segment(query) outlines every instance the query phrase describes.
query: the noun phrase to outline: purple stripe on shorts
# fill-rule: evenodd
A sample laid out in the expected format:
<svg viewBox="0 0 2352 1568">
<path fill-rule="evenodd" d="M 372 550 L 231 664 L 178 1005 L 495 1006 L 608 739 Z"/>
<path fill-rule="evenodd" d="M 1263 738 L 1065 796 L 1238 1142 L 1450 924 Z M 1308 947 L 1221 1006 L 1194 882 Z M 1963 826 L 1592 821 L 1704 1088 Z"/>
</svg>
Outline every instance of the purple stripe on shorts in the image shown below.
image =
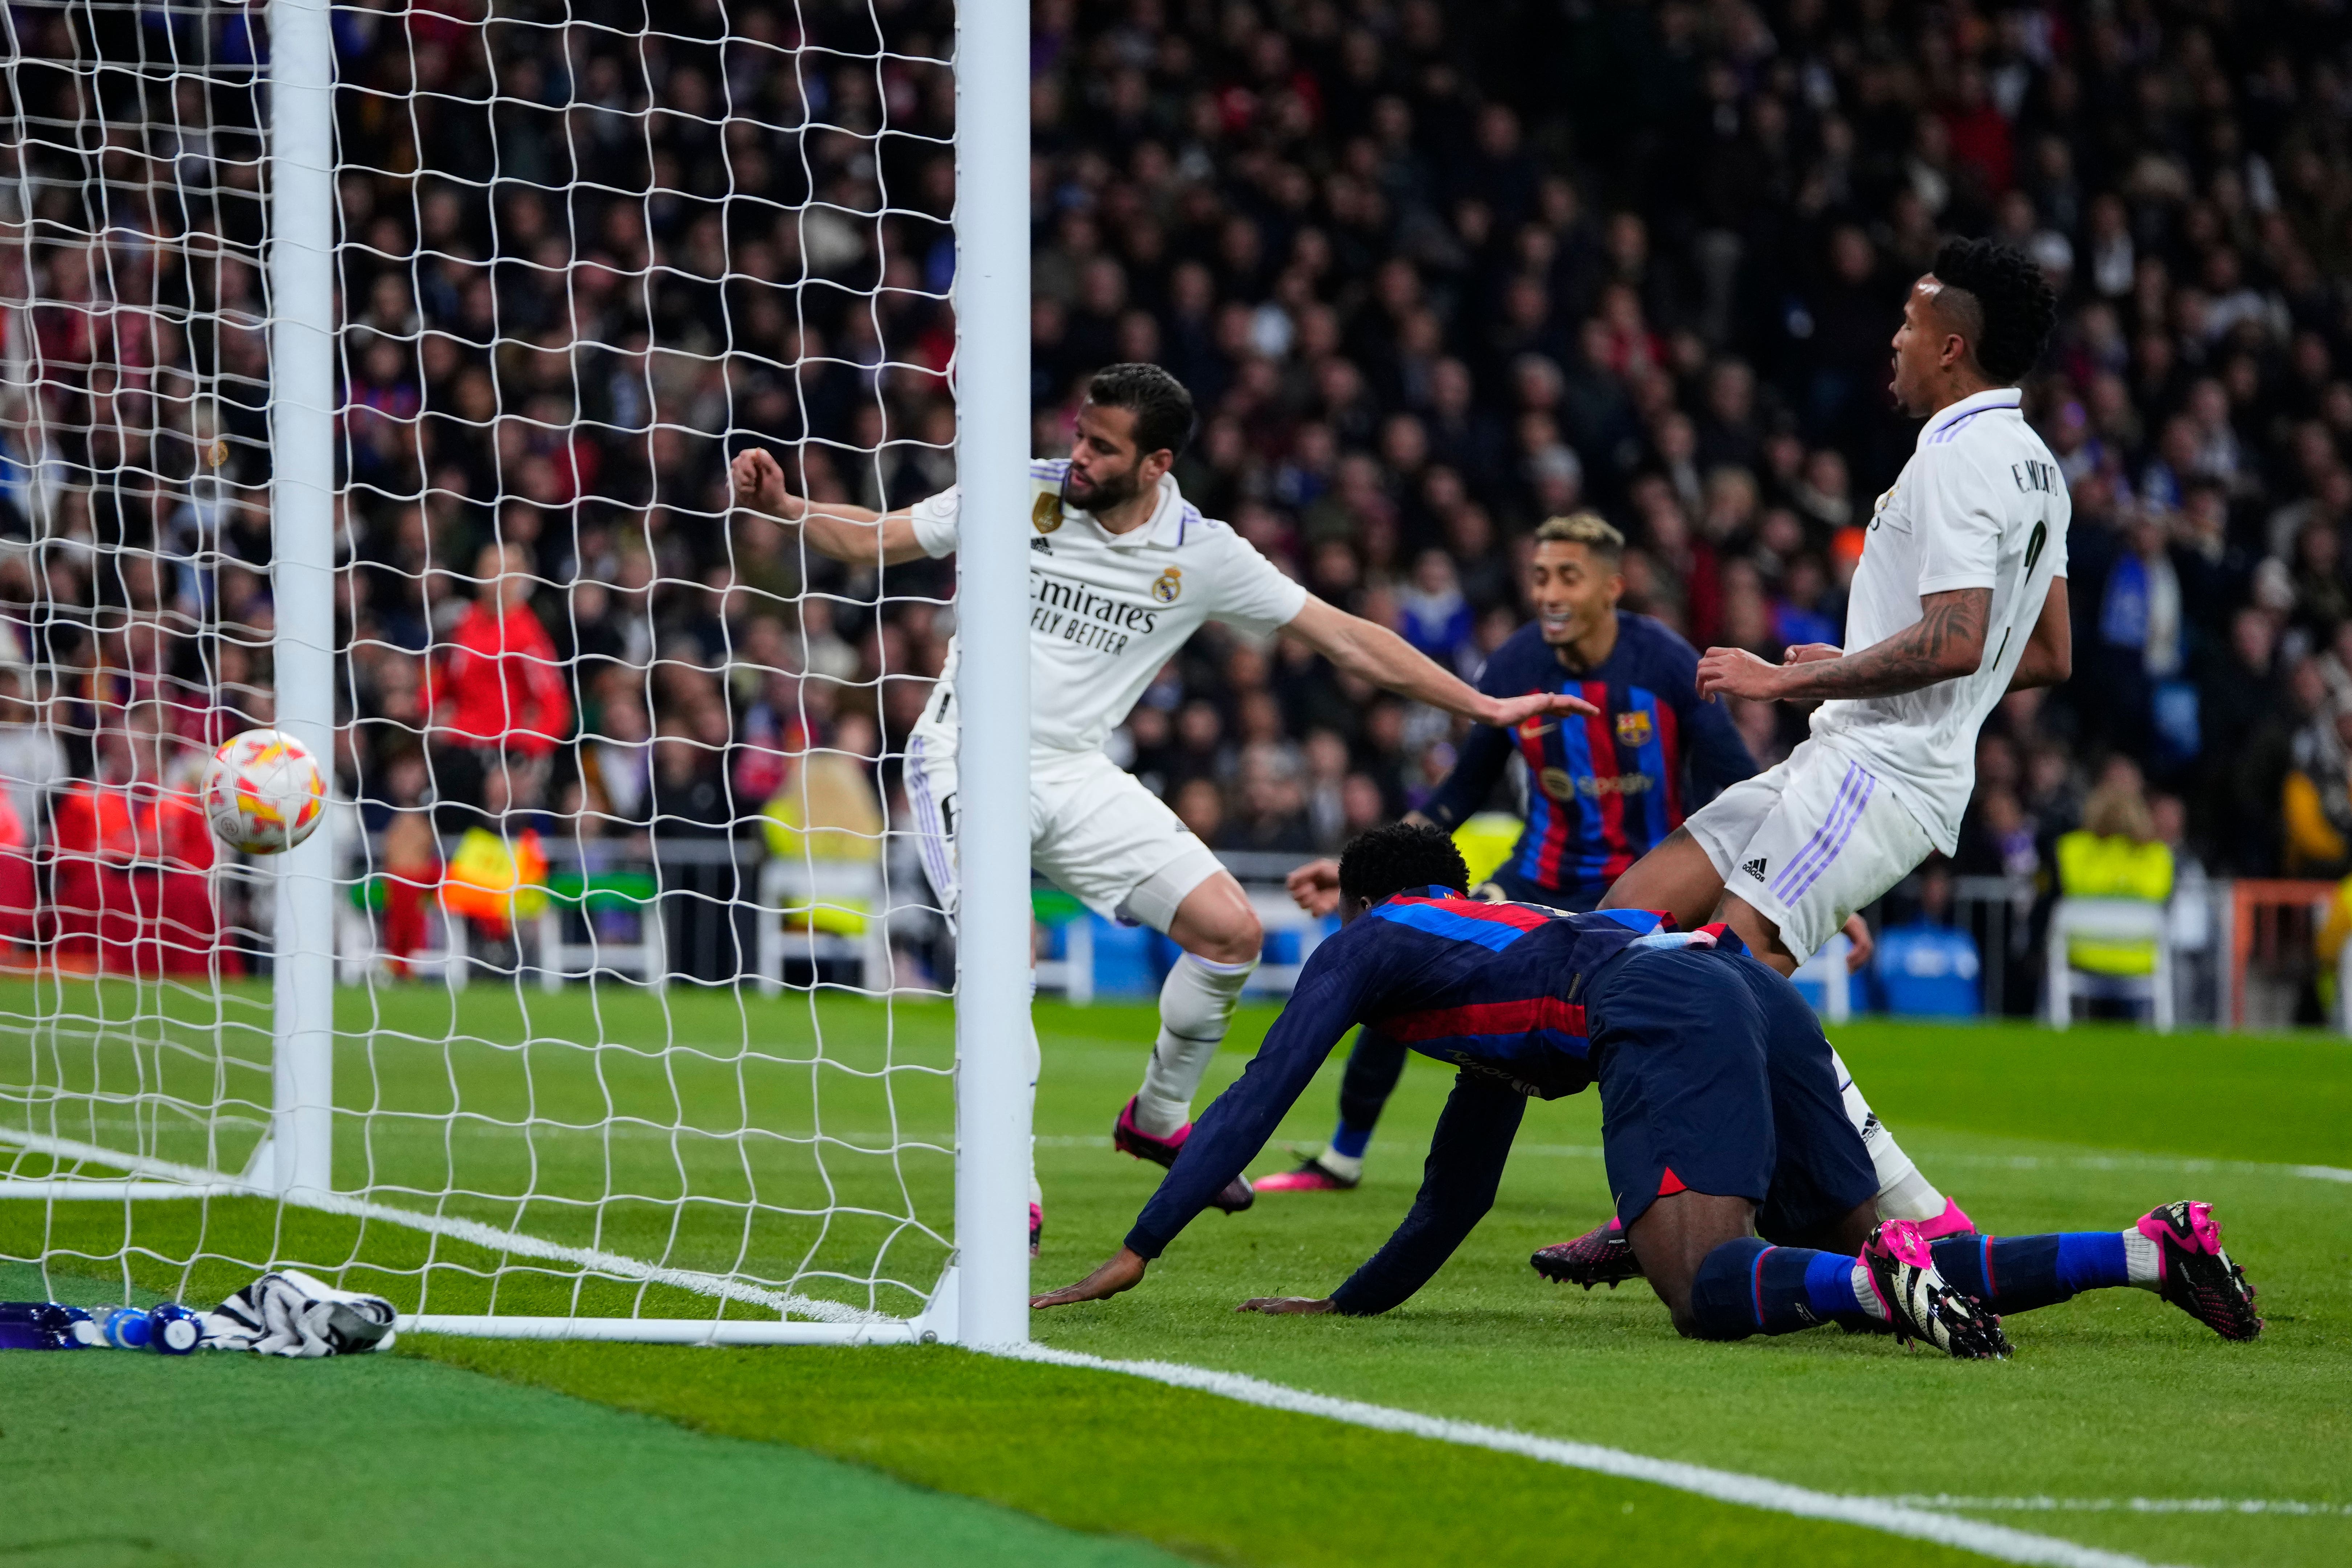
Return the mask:
<svg viewBox="0 0 2352 1568">
<path fill-rule="evenodd" d="M 1850 763 L 1829 812 L 1815 833 L 1784 866 L 1769 886 L 1775 895 L 1786 899 L 1790 887 L 1828 839 L 1836 833 L 1841 817 L 1847 806 L 1850 796 L 1858 786 L 1859 765 Z"/>
<path fill-rule="evenodd" d="M 924 746 L 919 735 L 909 738 L 907 773 L 912 785 L 908 792 L 918 819 L 918 838 L 924 867 L 943 906 L 952 906 L 957 889 L 951 853 L 929 789 L 929 771 L 924 764 Z"/>
<path fill-rule="evenodd" d="M 1801 898 L 1837 858 L 1861 820 L 1869 800 L 1874 791 L 1875 778 L 1864 773 L 1865 786 L 1855 803 L 1840 835 L 1825 857 L 1820 859 L 1800 885 L 1790 893 L 1784 896 L 1785 901 L 1792 902 Z"/>
</svg>

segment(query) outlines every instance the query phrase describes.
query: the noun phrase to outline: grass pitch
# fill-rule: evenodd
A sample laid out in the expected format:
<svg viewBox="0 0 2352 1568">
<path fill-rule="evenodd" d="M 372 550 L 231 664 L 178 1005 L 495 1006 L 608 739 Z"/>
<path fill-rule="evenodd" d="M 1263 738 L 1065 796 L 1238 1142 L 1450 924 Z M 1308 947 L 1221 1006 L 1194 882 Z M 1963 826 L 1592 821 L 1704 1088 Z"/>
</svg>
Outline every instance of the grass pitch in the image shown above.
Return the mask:
<svg viewBox="0 0 2352 1568">
<path fill-rule="evenodd" d="M 1930 1175 L 1992 1230 L 2113 1227 L 2179 1195 L 2213 1200 L 2272 1322 L 2262 1343 L 2231 1347 L 2143 1291 L 2109 1291 L 2011 1321 L 2015 1361 L 1968 1366 L 1826 1331 L 1724 1347 L 1681 1342 L 1644 1286 L 1587 1296 L 1542 1285 L 1525 1256 L 1606 1214 L 1591 1097 L 1532 1107 L 1496 1211 L 1421 1297 L 1377 1321 L 1237 1318 L 1244 1296 L 1327 1291 L 1381 1242 L 1408 1205 L 1448 1073 L 1411 1065 L 1355 1193 L 1269 1197 L 1245 1216 L 1203 1215 L 1131 1296 L 1038 1317 L 1037 1337 L 1067 1349 L 1228 1368 L 1322 1392 L 1754 1473 L 1840 1493 L 1947 1498 L 1957 1511 L 2170 1563 L 2339 1563 L 2352 1553 L 2352 1185 L 2290 1169 L 2352 1166 L 2352 1049 L 2327 1037 L 2258 1038 L 1855 1023 L 1837 1041 L 1881 1113 Z M 947 1147 L 946 1009 L 718 997 L 468 993 L 458 1005 L 420 987 L 340 1018 L 338 1176 L 469 1189 L 447 1211 L 690 1267 L 741 1268 L 812 1292 L 904 1311 L 930 1280 L 950 1208 L 943 1152 L 881 1149 L 884 1131 Z M 414 1340 L 410 1352 L 727 1436 L 794 1444 L 1084 1531 L 1129 1533 L 1202 1560 L 1272 1563 L 1554 1560 L 1603 1550 L 1616 1562 L 1840 1560 L 1918 1546 L 1415 1439 L 1379 1436 L 1112 1377 L 931 1352 L 705 1352 Z M 251 1256 L 356 1262 L 352 1281 L 456 1311 L 498 1287 L 503 1310 L 547 1310 L 580 1287 L 553 1269 L 501 1277 L 484 1250 L 312 1215 L 273 1237 L 261 1205 L 0 1205 L 0 1252 L 74 1249 L 85 1272 L 134 1247 L 129 1270 L 145 1287 L 216 1295 Z M 1073 1279 L 1113 1250 L 1159 1173 L 1108 1150 L 1109 1121 L 1138 1079 L 1153 1019 L 1146 1007 L 1046 1007 L 1037 1122 L 1048 1218 L 1040 1286 Z M 205 1060 L 188 1021 L 149 1018 L 136 1047 L 112 1024 L 0 1058 L 0 1106 L 37 1070 L 56 1085 L 161 1082 Z M 158 1124 L 152 1100 L 89 1101 L 96 1121 L 148 1119 L 163 1156 L 220 1131 Z M 1302 1146 L 1328 1133 L 1337 1060 L 1283 1131 Z M 169 1363 L 84 1373 L 59 1357 L 51 1399 L 81 1375 L 181 1387 Z M 867 1212 L 851 1225 L 790 1211 L 813 1179 Z M 1236 1074 L 1273 1013 L 1245 1012 L 1215 1081 Z M 285 1372 L 331 1375 L 341 1397 L 369 1399 L 373 1363 Z M 2264 1511 L 2152 1511 L 2219 1498 Z M 863 1285 L 878 1253 L 905 1290 Z M 196 1404 L 257 1374 L 218 1370 Z M 566 1200 L 628 1193 L 603 1213 Z M 626 1133 L 589 1133 L 608 1106 Z"/>
</svg>

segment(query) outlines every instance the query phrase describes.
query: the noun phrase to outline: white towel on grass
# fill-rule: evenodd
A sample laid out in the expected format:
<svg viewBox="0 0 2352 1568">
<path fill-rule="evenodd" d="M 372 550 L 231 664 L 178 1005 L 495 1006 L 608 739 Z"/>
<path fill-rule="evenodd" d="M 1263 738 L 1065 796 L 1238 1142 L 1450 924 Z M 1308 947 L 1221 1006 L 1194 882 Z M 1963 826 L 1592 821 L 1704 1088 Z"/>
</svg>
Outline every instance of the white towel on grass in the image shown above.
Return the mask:
<svg viewBox="0 0 2352 1568">
<path fill-rule="evenodd" d="M 382 1297 L 338 1289 L 301 1271 L 289 1268 L 268 1273 L 202 1316 L 205 1348 L 248 1351 L 292 1358 L 310 1358 L 381 1351 L 394 1343 L 394 1307 Z"/>
</svg>

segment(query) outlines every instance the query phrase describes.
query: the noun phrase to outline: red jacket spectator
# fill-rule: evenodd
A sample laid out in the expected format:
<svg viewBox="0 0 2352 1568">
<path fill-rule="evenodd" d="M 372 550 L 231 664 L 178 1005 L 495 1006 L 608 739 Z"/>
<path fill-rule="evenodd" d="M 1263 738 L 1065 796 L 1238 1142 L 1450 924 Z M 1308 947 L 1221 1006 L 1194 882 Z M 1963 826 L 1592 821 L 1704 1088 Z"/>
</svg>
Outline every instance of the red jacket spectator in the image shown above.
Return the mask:
<svg viewBox="0 0 2352 1568">
<path fill-rule="evenodd" d="M 432 725 L 437 740 L 463 744 L 502 744 L 533 756 L 546 755 L 569 732 L 572 717 L 569 693 L 551 637 L 526 603 L 532 580 L 514 570 L 499 571 L 496 547 L 483 553 L 488 595 L 467 608 L 428 669 Z"/>
</svg>

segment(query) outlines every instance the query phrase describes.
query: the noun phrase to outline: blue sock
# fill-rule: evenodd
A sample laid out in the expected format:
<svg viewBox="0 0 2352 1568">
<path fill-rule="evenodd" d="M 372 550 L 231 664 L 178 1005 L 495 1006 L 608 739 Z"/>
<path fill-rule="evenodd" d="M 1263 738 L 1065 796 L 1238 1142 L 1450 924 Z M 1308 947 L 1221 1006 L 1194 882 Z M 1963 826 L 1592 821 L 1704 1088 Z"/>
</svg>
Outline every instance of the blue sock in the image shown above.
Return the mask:
<svg viewBox="0 0 2352 1568">
<path fill-rule="evenodd" d="M 1360 1127 L 1353 1125 L 1343 1118 L 1339 1123 L 1331 1139 L 1329 1146 L 1332 1152 L 1349 1158 L 1361 1158 L 1367 1149 L 1372 1130 L 1370 1126 Z"/>
<path fill-rule="evenodd" d="M 2025 1311 L 2063 1301 L 2084 1289 L 2122 1287 L 2130 1284 L 2122 1235 L 2116 1232 L 2088 1232 L 2005 1237 L 1969 1236 L 1945 1238 L 1931 1245 L 1937 1269 L 1955 1289 L 1974 1297 L 1996 1315 Z"/>
<path fill-rule="evenodd" d="M 1692 1287 L 1691 1311 L 1706 1339 L 1736 1340 L 1758 1333 L 1779 1334 L 1810 1329 L 1836 1317 L 1852 1315 L 1863 1310 L 1852 1286 L 1853 1257 L 1804 1248 L 1774 1247 L 1752 1237 L 1723 1242 L 1703 1259 Z"/>
</svg>

